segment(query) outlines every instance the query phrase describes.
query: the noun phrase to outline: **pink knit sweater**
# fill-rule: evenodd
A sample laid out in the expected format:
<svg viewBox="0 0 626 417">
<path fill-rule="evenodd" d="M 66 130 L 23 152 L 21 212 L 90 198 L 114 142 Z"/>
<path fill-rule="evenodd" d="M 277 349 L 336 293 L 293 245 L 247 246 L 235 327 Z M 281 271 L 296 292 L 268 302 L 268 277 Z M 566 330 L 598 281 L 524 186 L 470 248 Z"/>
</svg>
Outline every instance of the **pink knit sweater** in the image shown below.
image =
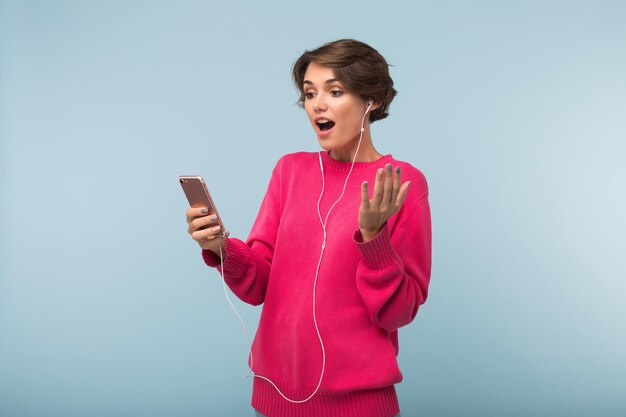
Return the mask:
<svg viewBox="0 0 626 417">
<path fill-rule="evenodd" d="M 374 162 L 356 163 L 343 198 L 330 214 L 327 227 L 327 243 L 319 274 L 316 293 L 316 315 L 326 354 L 326 368 L 319 392 L 310 400 L 302 404 L 294 404 L 283 399 L 269 383 L 254 377 L 252 407 L 270 417 L 389 417 L 399 413 L 399 408 L 394 385 L 403 379 L 397 363 L 398 345 L 398 328 L 409 324 L 426 298 L 431 269 L 431 228 L 427 182 L 422 173 L 407 163 L 395 160 L 388 154 Z M 318 154 L 301 152 L 284 156 L 276 165 L 266 194 L 247 242 L 231 237 L 226 241 L 223 273 L 227 284 L 240 299 L 254 305 L 264 304 L 253 346 L 253 371 L 272 380 L 288 398 L 301 400 L 308 397 L 317 386 L 322 365 L 322 352 L 313 321 L 312 310 L 313 285 L 323 237 L 317 211 L 317 204 L 322 185 Z M 361 182 L 368 181 L 372 191 L 376 170 L 389 163 L 402 168 L 402 179 L 411 181 L 407 197 L 400 211 L 391 217 L 376 237 L 364 243 L 357 228 Z M 339 196 L 351 163 L 333 160 L 327 152 L 322 152 L 326 189 L 321 201 L 322 219 Z M 208 266 L 219 267 L 219 258 L 213 252 L 204 250 L 203 257 Z"/>
</svg>

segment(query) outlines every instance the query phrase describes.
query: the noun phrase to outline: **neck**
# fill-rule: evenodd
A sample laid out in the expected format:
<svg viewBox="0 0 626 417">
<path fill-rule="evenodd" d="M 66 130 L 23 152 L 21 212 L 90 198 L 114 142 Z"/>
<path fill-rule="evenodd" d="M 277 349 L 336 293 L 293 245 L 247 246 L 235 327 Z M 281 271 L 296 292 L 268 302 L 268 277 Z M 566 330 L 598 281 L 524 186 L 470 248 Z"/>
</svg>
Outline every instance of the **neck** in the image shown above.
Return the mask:
<svg viewBox="0 0 626 417">
<path fill-rule="evenodd" d="M 362 147 L 359 151 L 359 153 L 354 160 L 356 162 L 372 162 L 378 159 L 384 155 L 381 154 L 372 147 L 372 149 L 366 152 Z M 333 159 L 339 161 L 348 162 L 352 162 L 354 157 L 354 150 L 352 153 L 345 155 L 341 153 L 337 150 L 331 150 L 328 155 Z"/>
<path fill-rule="evenodd" d="M 353 141 L 350 142 L 350 145 L 340 149 L 332 149 L 329 154 L 331 158 L 339 161 L 352 162 L 353 160 L 356 162 L 372 162 L 380 158 L 382 155 L 374 148 L 371 137 L 367 129 L 362 138 L 360 147 L 358 146 L 359 142 L 359 135 L 355 137 Z M 355 152 L 357 152 L 357 146 L 358 148 L 358 153 L 355 159 Z"/>
</svg>

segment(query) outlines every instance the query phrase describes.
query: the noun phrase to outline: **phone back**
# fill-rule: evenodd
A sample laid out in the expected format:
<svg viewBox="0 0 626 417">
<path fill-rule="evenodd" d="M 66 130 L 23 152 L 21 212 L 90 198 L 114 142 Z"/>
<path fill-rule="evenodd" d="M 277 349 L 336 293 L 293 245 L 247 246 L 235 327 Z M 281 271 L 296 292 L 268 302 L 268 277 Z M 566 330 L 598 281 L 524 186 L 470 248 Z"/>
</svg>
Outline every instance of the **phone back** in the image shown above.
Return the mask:
<svg viewBox="0 0 626 417">
<path fill-rule="evenodd" d="M 207 207 L 210 213 L 214 213 L 214 208 L 209 194 L 203 179 L 199 176 L 181 176 L 179 180 L 180 183 L 191 207 L 195 208 L 202 207 Z"/>
<path fill-rule="evenodd" d="M 215 214 L 217 217 L 217 221 L 222 231 L 224 236 L 228 236 L 229 232 L 225 228 L 224 224 L 219 214 L 211 196 L 202 177 L 200 176 L 180 176 L 179 181 L 187 198 L 189 203 L 192 208 L 206 207 L 208 211 L 207 215 Z"/>
</svg>

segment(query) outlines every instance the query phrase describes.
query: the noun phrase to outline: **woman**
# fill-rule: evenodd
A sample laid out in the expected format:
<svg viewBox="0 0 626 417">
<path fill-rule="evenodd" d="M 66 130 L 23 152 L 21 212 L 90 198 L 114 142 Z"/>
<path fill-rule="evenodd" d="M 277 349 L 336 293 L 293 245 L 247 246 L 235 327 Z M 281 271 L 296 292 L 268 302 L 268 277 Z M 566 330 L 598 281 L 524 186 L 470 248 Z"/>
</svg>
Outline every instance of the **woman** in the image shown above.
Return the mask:
<svg viewBox="0 0 626 417">
<path fill-rule="evenodd" d="M 370 124 L 388 116 L 387 110 L 396 92 L 385 60 L 377 51 L 364 43 L 347 39 L 328 43 L 313 51 L 306 51 L 293 66 L 293 79 L 300 92 L 300 99 L 323 151 L 293 153 L 281 158 L 274 169 L 267 192 L 247 241 L 222 236 L 214 216 L 208 216 L 206 209 L 192 208 L 187 211 L 188 231 L 203 249 L 202 254 L 207 265 L 218 268 L 232 291 L 242 300 L 253 305 L 264 304 L 250 359 L 254 377 L 252 404 L 258 415 L 273 417 L 392 417 L 400 412 L 394 385 L 403 379 L 397 363 L 399 328 L 410 323 L 426 299 L 431 267 L 431 230 L 427 183 L 422 173 L 410 165 L 378 152 L 371 141 Z"/>
</svg>

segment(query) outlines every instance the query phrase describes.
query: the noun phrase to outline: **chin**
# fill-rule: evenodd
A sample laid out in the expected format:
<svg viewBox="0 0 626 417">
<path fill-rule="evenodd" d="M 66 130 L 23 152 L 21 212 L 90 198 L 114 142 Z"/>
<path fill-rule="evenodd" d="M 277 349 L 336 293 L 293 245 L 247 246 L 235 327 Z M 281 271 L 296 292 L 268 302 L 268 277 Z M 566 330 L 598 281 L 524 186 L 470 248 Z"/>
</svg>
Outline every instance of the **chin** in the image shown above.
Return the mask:
<svg viewBox="0 0 626 417">
<path fill-rule="evenodd" d="M 319 140 L 318 141 L 318 142 L 321 148 L 326 151 L 332 151 L 336 147 L 330 146 L 326 142 Z"/>
<path fill-rule="evenodd" d="M 336 148 L 336 146 L 333 146 L 333 142 L 332 140 L 327 138 L 323 138 L 317 137 L 318 144 L 319 144 L 321 148 L 328 151 L 332 150 Z"/>
<path fill-rule="evenodd" d="M 342 149 L 341 147 L 336 145 L 337 144 L 333 144 L 326 142 L 324 142 L 320 141 L 319 143 L 321 148 L 325 151 L 329 151 L 327 152 L 334 151 L 338 151 Z"/>
</svg>

